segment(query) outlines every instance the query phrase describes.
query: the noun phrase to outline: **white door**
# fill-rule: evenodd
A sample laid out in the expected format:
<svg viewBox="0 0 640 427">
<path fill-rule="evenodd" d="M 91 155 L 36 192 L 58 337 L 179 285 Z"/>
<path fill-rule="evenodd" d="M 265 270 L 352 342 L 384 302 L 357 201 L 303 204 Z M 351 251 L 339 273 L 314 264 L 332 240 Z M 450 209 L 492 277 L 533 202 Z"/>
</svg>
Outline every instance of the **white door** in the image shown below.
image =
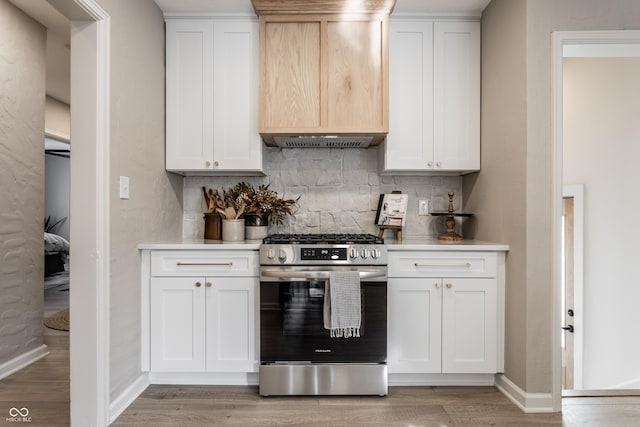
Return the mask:
<svg viewBox="0 0 640 427">
<path fill-rule="evenodd" d="M 433 166 L 433 22 L 407 22 L 391 20 L 389 26 L 389 132 L 386 143 L 385 169 L 394 170 L 430 170 Z"/>
<path fill-rule="evenodd" d="M 480 164 L 480 24 L 476 22 L 436 22 L 434 26 L 434 163 L 436 170 L 479 170 Z"/>
<path fill-rule="evenodd" d="M 205 293 L 204 278 L 190 277 L 173 277 L 171 278 L 152 278 L 150 293 L 150 312 L 151 370 L 155 372 L 201 372 L 205 370 L 205 306 L 204 299 Z"/>
<path fill-rule="evenodd" d="M 206 322 L 207 336 L 207 370 L 218 372 L 257 372 L 258 364 L 256 326 L 257 320 L 255 314 L 258 282 L 256 278 L 217 277 L 219 278 L 207 278 L 206 308 L 207 316 Z"/>
<path fill-rule="evenodd" d="M 214 95 L 213 152 L 213 170 L 227 170 L 262 171 L 262 141 L 258 132 L 258 23 L 251 21 L 216 21 L 214 29 L 214 40 L 213 91 Z"/>
<path fill-rule="evenodd" d="M 388 367 L 389 373 L 441 373 L 441 311 L 442 283 L 441 279 L 421 278 L 389 278 L 388 283 Z"/>
<path fill-rule="evenodd" d="M 167 20 L 166 27 L 166 170 L 179 170 L 212 169 L 213 147 L 213 101 L 214 97 L 213 84 L 213 22 L 204 20 Z"/>
<path fill-rule="evenodd" d="M 497 283 L 496 279 L 472 279 L 448 278 L 443 280 L 442 353 L 442 373 L 495 373 L 497 369 Z"/>
</svg>

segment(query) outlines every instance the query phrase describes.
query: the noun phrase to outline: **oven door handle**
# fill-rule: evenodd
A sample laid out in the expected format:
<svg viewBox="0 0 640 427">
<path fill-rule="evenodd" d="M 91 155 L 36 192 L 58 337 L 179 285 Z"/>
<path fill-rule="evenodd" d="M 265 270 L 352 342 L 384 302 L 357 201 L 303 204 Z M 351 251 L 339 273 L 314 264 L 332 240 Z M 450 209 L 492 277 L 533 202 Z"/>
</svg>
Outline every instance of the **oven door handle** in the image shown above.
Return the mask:
<svg viewBox="0 0 640 427">
<path fill-rule="evenodd" d="M 286 280 L 291 280 L 293 279 L 302 281 L 311 280 L 328 280 L 330 272 L 328 271 L 292 271 L 270 270 L 261 270 L 260 274 L 265 277 L 276 278 Z M 360 271 L 359 273 L 360 279 L 369 279 L 387 276 L 385 271 Z"/>
</svg>

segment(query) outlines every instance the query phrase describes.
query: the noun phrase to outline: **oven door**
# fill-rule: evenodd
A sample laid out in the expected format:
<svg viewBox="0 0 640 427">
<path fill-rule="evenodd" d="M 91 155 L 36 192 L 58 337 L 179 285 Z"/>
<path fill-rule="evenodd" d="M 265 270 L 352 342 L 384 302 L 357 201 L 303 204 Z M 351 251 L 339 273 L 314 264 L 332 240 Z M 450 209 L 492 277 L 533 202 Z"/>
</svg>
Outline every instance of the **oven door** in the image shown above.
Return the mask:
<svg viewBox="0 0 640 427">
<path fill-rule="evenodd" d="M 387 351 L 387 283 L 386 266 L 372 267 L 262 267 L 260 279 L 260 355 L 262 364 L 279 363 L 386 363 Z M 330 331 L 324 328 L 323 312 L 325 285 L 331 270 L 356 270 L 360 272 L 361 280 L 361 320 L 360 337 L 344 338 L 330 338 Z"/>
</svg>

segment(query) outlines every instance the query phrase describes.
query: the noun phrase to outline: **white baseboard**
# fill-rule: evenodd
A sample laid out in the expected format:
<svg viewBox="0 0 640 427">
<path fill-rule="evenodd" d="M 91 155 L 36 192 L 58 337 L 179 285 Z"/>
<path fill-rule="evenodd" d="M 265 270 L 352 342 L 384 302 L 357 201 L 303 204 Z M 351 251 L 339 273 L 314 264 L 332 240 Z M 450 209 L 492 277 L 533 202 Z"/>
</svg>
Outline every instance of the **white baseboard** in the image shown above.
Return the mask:
<svg viewBox="0 0 640 427">
<path fill-rule="evenodd" d="M 491 374 L 405 374 L 393 373 L 388 375 L 388 382 L 389 386 L 494 386 L 495 375 Z"/>
<path fill-rule="evenodd" d="M 113 423 L 133 402 L 137 398 L 142 394 L 150 384 L 148 373 L 144 373 L 139 377 L 116 398 L 110 403 L 109 414 L 110 423 Z"/>
<path fill-rule="evenodd" d="M 35 348 L 0 365 L 0 380 L 5 378 L 20 370 L 42 358 L 49 354 L 48 347 L 43 344 L 40 346 Z"/>
<path fill-rule="evenodd" d="M 508 398 L 525 413 L 553 413 L 553 401 L 551 393 L 527 393 L 509 379 L 503 374 L 498 374 L 495 378 L 495 386 Z"/>
</svg>

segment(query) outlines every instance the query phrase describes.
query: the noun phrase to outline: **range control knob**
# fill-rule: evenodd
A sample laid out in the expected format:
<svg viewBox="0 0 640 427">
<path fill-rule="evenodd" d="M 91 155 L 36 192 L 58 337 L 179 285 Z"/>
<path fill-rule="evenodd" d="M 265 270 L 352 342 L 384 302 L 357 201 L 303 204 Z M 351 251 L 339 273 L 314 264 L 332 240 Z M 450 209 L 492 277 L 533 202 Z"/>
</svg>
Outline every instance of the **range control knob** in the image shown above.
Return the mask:
<svg viewBox="0 0 640 427">
<path fill-rule="evenodd" d="M 361 252 L 361 257 L 364 259 L 368 258 L 370 254 L 370 251 L 367 249 L 363 249 Z"/>
<path fill-rule="evenodd" d="M 351 248 L 349 252 L 349 255 L 351 259 L 354 259 L 358 257 L 358 252 L 355 248 Z"/>
<path fill-rule="evenodd" d="M 381 256 L 381 252 L 380 249 L 376 249 L 378 248 L 374 249 L 373 249 L 371 254 L 372 258 L 376 259 L 380 257 Z"/>
<path fill-rule="evenodd" d="M 287 254 L 285 250 L 283 249 L 279 249 L 278 254 L 278 258 L 281 262 L 285 262 L 287 258 Z"/>
<path fill-rule="evenodd" d="M 270 259 L 274 259 L 276 255 L 275 252 L 276 251 L 272 248 L 269 248 L 267 252 L 267 258 Z"/>
</svg>

